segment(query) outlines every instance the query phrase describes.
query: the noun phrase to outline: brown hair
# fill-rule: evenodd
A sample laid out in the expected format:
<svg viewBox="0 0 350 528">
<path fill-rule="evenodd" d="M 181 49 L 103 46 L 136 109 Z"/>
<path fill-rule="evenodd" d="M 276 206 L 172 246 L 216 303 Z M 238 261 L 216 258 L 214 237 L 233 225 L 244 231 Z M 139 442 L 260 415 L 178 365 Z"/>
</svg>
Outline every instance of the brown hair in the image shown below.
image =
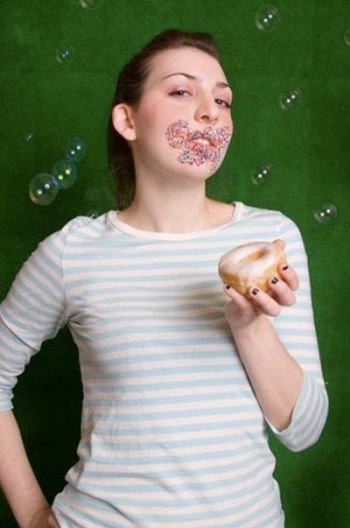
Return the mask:
<svg viewBox="0 0 350 528">
<path fill-rule="evenodd" d="M 209 34 L 200 32 L 187 32 L 174 29 L 170 29 L 156 35 L 149 43 L 124 66 L 119 75 L 112 103 L 112 108 L 121 102 L 135 107 L 140 101 L 143 94 L 143 87 L 149 73 L 151 59 L 158 53 L 164 50 L 185 47 L 196 48 L 205 52 L 219 61 L 219 56 L 212 38 Z M 131 150 L 127 142 L 115 129 L 110 115 L 107 132 L 107 144 L 108 164 L 116 185 L 117 208 L 123 209 L 131 203 L 135 192 L 135 177 L 134 164 Z"/>
</svg>

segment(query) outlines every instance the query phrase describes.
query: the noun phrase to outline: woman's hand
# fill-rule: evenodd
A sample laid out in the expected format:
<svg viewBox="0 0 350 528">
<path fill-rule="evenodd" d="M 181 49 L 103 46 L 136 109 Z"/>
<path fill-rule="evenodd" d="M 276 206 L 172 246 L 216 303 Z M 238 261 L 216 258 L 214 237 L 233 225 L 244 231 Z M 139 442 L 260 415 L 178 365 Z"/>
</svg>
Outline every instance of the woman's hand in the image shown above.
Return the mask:
<svg viewBox="0 0 350 528">
<path fill-rule="evenodd" d="M 59 525 L 55 519 L 50 506 L 49 506 L 40 510 L 34 515 L 30 524 L 28 528 L 60 528 Z"/>
<path fill-rule="evenodd" d="M 278 271 L 281 279 L 273 276 L 269 278 L 269 289 L 267 294 L 253 285 L 246 295 L 241 295 L 232 288 L 225 286 L 225 292 L 232 301 L 225 307 L 225 315 L 230 325 L 232 330 L 249 326 L 252 323 L 262 314 L 269 316 L 277 316 L 280 312 L 282 306 L 290 306 L 294 304 L 295 300 L 295 296 L 294 292 L 298 287 L 299 283 L 297 275 L 293 268 L 292 268 L 285 263 L 280 265 Z M 273 243 L 284 246 L 283 240 L 277 240 Z"/>
</svg>

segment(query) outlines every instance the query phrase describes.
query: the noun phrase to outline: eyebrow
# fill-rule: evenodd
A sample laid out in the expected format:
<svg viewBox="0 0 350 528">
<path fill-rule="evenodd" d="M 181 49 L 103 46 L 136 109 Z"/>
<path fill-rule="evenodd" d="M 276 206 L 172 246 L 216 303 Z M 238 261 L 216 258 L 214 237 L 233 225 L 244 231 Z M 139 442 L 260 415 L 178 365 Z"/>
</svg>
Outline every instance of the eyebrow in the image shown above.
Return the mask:
<svg viewBox="0 0 350 528">
<path fill-rule="evenodd" d="M 170 77 L 178 75 L 181 75 L 193 81 L 200 82 L 201 80 L 200 78 L 184 72 L 175 72 L 164 77 L 163 80 L 164 80 Z M 221 81 L 220 81 L 216 83 L 216 87 L 223 88 L 227 88 L 231 89 L 228 83 Z"/>
</svg>

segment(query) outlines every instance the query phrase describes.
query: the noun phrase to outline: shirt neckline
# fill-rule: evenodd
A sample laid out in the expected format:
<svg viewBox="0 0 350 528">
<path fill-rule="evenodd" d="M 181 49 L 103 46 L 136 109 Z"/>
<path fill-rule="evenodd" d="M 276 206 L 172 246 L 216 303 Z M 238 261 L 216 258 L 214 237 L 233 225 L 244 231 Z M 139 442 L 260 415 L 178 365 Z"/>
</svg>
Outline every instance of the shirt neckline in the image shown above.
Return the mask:
<svg viewBox="0 0 350 528">
<path fill-rule="evenodd" d="M 156 232 L 138 229 L 131 226 L 122 221 L 118 216 L 118 210 L 109 211 L 108 216 L 109 222 L 120 231 L 136 238 L 145 239 L 161 240 L 176 241 L 189 240 L 206 236 L 221 230 L 235 222 L 240 217 L 243 205 L 241 202 L 233 202 L 234 207 L 232 216 L 229 221 L 224 224 L 203 230 L 195 231 L 187 233 L 178 233 Z"/>
</svg>

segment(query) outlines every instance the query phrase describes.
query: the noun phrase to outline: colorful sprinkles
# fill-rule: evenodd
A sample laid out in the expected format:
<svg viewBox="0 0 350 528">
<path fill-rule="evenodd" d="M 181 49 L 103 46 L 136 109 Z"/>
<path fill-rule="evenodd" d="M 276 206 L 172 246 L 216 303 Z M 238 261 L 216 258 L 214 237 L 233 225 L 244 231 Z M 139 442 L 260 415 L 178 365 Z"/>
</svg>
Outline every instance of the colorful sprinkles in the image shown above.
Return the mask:
<svg viewBox="0 0 350 528">
<path fill-rule="evenodd" d="M 212 170 L 216 169 L 220 163 L 231 138 L 232 134 L 231 128 L 226 126 L 220 128 L 216 128 L 209 126 L 202 130 L 191 130 L 189 126 L 188 121 L 179 119 L 169 126 L 166 131 L 166 136 L 170 146 L 174 148 L 182 151 L 177 158 L 180 163 L 199 166 L 210 161 Z"/>
</svg>

